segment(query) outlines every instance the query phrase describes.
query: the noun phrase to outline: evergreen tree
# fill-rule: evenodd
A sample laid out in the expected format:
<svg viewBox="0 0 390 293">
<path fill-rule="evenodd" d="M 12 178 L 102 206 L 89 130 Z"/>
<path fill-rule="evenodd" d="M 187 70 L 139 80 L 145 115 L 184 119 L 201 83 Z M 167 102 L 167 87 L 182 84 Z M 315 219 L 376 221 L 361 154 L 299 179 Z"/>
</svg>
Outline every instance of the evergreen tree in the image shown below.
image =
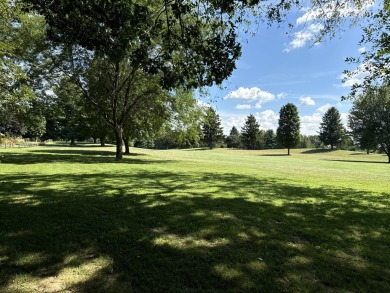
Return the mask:
<svg viewBox="0 0 390 293">
<path fill-rule="evenodd" d="M 260 127 L 256 120 L 255 116 L 251 113 L 247 118 L 247 119 L 244 126 L 242 127 L 241 132 L 241 137 L 244 148 L 249 149 L 256 149 L 258 145 L 258 141 L 259 131 L 260 133 L 259 127 Z"/>
<path fill-rule="evenodd" d="M 265 132 L 264 137 L 265 149 L 273 149 L 275 148 L 277 143 L 276 138 L 275 132 L 271 129 L 270 129 Z"/>
<path fill-rule="evenodd" d="M 319 136 L 321 141 L 326 145 L 330 145 L 332 150 L 340 144 L 345 132 L 341 121 L 340 112 L 334 107 L 330 107 L 324 115 L 320 128 Z"/>
<path fill-rule="evenodd" d="M 288 155 L 290 155 L 290 148 L 295 147 L 299 143 L 300 135 L 300 120 L 297 108 L 294 104 L 288 103 L 281 108 L 280 112 L 279 125 L 277 131 L 277 138 L 281 145 L 288 149 Z"/>
<path fill-rule="evenodd" d="M 206 111 L 203 124 L 202 125 L 202 129 L 204 137 L 203 139 L 204 141 L 210 149 L 214 148 L 218 142 L 220 142 L 223 138 L 223 130 L 221 126 L 221 120 L 219 116 L 216 112 L 212 107 L 208 107 Z"/>
<path fill-rule="evenodd" d="M 236 127 L 234 126 L 233 126 L 228 137 L 227 136 L 226 143 L 228 148 L 239 148 L 240 146 L 240 134 Z"/>
</svg>

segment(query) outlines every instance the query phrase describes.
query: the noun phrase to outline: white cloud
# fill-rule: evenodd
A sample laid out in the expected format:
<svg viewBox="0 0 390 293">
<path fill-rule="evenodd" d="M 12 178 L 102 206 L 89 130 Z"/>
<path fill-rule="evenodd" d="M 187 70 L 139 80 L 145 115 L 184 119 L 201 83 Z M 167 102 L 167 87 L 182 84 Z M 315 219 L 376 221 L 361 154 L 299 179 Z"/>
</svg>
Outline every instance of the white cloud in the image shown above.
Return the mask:
<svg viewBox="0 0 390 293">
<path fill-rule="evenodd" d="M 341 0 L 335 1 L 324 1 L 320 8 L 308 8 L 302 9 L 303 15 L 296 20 L 296 25 L 303 28 L 293 34 L 293 40 L 289 43 L 287 48 L 283 51 L 288 52 L 294 49 L 305 46 L 308 42 L 312 42 L 324 28 L 323 23 L 330 20 L 335 17 L 342 18 L 355 18 L 361 16 L 375 4 L 375 0 L 363 1 L 363 4 L 359 3 L 355 5 L 355 1 Z"/>
<path fill-rule="evenodd" d="M 247 109 L 251 109 L 252 107 L 251 105 L 247 104 L 238 104 L 236 107 L 236 109 L 243 110 Z"/>
<path fill-rule="evenodd" d="M 320 127 L 323 117 L 324 113 L 333 105 L 327 104 L 319 108 L 311 115 L 300 116 L 301 128 L 301 134 L 306 135 L 318 135 Z M 346 128 L 347 126 L 349 113 L 340 113 L 342 123 Z"/>
<path fill-rule="evenodd" d="M 247 88 L 240 87 L 240 88 L 236 90 L 229 93 L 225 98 L 226 99 L 240 99 L 253 101 L 257 100 L 262 102 L 264 103 L 275 99 L 275 95 L 269 92 L 261 90 L 261 89 L 257 87 Z"/>
<path fill-rule="evenodd" d="M 288 95 L 286 93 L 282 92 L 278 94 L 277 93 L 277 98 L 280 99 L 282 99 L 286 97 Z"/>
<path fill-rule="evenodd" d="M 319 113 L 324 114 L 328 109 L 332 107 L 332 105 L 328 104 L 326 104 L 322 106 L 318 108 L 317 108 L 316 112 Z"/>
<path fill-rule="evenodd" d="M 358 49 L 359 53 L 365 53 L 366 51 L 366 47 L 362 47 Z"/>
<path fill-rule="evenodd" d="M 271 129 L 276 130 L 278 123 L 279 115 L 273 111 L 271 110 L 264 110 L 266 111 L 259 112 L 255 114 L 256 119 L 260 125 L 260 128 L 264 130 L 266 130 Z"/>
<path fill-rule="evenodd" d="M 203 108 L 207 108 L 212 107 L 212 105 L 201 100 L 197 99 L 196 100 L 197 105 Z"/>
<path fill-rule="evenodd" d="M 315 105 L 315 101 L 310 97 L 301 97 L 300 100 L 301 104 L 299 105 L 304 105 L 313 106 Z"/>
<path fill-rule="evenodd" d="M 364 82 L 365 76 L 366 78 L 369 74 L 370 65 L 366 63 L 359 65 L 357 69 L 352 72 L 350 76 L 347 76 L 345 73 L 341 74 L 339 78 L 344 82 L 338 86 L 345 87 L 351 87 L 355 84 L 361 84 Z"/>
<path fill-rule="evenodd" d="M 284 49 L 285 52 L 289 52 L 294 49 L 304 47 L 308 42 L 312 41 L 315 37 L 324 27 L 322 24 L 318 23 L 314 23 L 295 33 L 294 34 L 293 40 L 291 41 L 286 49 Z"/>
<path fill-rule="evenodd" d="M 322 121 L 322 115 L 318 112 L 316 112 L 311 115 L 307 115 L 303 116 L 300 117 L 301 127 L 301 134 L 306 135 L 314 135 L 318 134 L 319 128 Z"/>
<path fill-rule="evenodd" d="M 240 132 L 240 130 L 245 123 L 246 119 L 246 116 L 230 116 L 220 115 L 222 122 L 222 124 L 221 122 L 224 132 L 227 136 L 234 125 Z"/>
<path fill-rule="evenodd" d="M 303 25 L 308 22 L 319 20 L 328 20 L 336 16 L 344 18 L 353 18 L 358 17 L 362 15 L 375 4 L 375 0 L 363 1 L 363 5 L 360 1 L 358 5 L 354 5 L 354 1 L 348 1 L 344 0 L 342 1 L 336 0 L 338 1 L 329 1 L 325 2 L 320 8 L 314 8 L 304 9 L 303 12 L 305 12 L 302 16 L 297 19 L 296 23 L 299 25 Z"/>
</svg>

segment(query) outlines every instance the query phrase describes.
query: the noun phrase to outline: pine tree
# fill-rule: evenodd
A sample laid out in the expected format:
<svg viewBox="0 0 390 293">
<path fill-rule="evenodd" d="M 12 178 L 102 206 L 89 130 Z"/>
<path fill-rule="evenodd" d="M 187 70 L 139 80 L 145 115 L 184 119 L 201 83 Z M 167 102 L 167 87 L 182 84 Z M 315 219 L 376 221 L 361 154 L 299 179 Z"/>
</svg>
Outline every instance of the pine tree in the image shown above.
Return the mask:
<svg viewBox="0 0 390 293">
<path fill-rule="evenodd" d="M 258 141 L 259 129 L 260 125 L 258 124 L 254 115 L 250 114 L 247 118 L 247 119 L 244 126 L 242 127 L 241 132 L 241 136 L 244 148 L 249 149 L 256 149 L 258 145 Z"/>
<path fill-rule="evenodd" d="M 214 148 L 218 142 L 220 142 L 223 138 L 223 130 L 221 126 L 221 120 L 219 116 L 216 112 L 212 107 L 209 107 L 206 111 L 204 121 L 202 125 L 202 129 L 204 137 L 203 139 L 204 141 L 210 149 Z"/>
<path fill-rule="evenodd" d="M 341 143 L 341 141 L 344 135 L 344 129 L 341 121 L 340 112 L 334 107 L 330 107 L 324 115 L 320 128 L 319 136 L 321 141 L 326 145 L 330 145 L 332 150 Z"/>
<path fill-rule="evenodd" d="M 240 134 L 236 127 L 234 125 L 231 130 L 229 135 L 226 140 L 227 146 L 229 148 L 239 148 L 240 146 Z"/>
<path fill-rule="evenodd" d="M 290 148 L 295 147 L 299 143 L 300 135 L 300 120 L 297 108 L 294 104 L 288 103 L 282 107 L 280 111 L 279 126 L 277 130 L 277 138 L 281 145 L 288 149 L 288 155 L 290 155 Z"/>
</svg>

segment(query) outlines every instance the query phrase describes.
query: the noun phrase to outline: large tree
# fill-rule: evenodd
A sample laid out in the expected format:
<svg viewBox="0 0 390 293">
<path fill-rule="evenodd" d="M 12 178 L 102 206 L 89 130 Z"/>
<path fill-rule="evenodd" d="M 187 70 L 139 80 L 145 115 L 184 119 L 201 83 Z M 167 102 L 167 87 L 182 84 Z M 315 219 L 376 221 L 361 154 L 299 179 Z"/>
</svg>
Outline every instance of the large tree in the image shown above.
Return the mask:
<svg viewBox="0 0 390 293">
<path fill-rule="evenodd" d="M 161 130 L 157 135 L 155 142 L 155 146 L 158 148 L 191 148 L 200 146 L 200 141 L 203 135 L 201 127 L 205 110 L 197 101 L 194 96 L 194 91 L 190 90 L 190 91 L 182 89 L 176 89 L 175 92 L 170 95 L 168 106 L 168 120 L 163 125 Z"/>
<path fill-rule="evenodd" d="M 390 162 L 390 92 L 388 87 L 384 86 L 381 87 L 371 88 L 366 93 L 362 95 L 356 100 L 350 113 L 350 128 L 351 126 L 353 136 L 359 141 L 363 138 L 365 140 L 372 139 L 372 146 L 376 144 L 380 147 L 381 150 L 387 154 L 389 164 Z"/>
<path fill-rule="evenodd" d="M 280 116 L 278 124 L 277 133 L 277 139 L 281 145 L 288 149 L 288 155 L 290 155 L 290 149 L 294 147 L 299 143 L 300 135 L 300 120 L 297 108 L 294 104 L 290 103 L 284 105 L 280 110 Z"/>
<path fill-rule="evenodd" d="M 205 1 L 172 1 L 136 2 L 124 0 L 108 1 L 59 0 L 54 2 L 42 0 L 25 0 L 39 13 L 44 16 L 47 23 L 47 35 L 57 46 L 55 52 L 69 53 L 66 62 L 62 62 L 62 69 L 76 80 L 88 97 L 94 96 L 87 92 L 92 90 L 91 84 L 85 85 L 86 79 L 83 75 L 90 66 L 99 67 L 96 71 L 107 74 L 104 78 L 104 96 L 108 102 L 95 105 L 99 107 L 103 104 L 108 107 L 103 111 L 103 116 L 110 119 L 110 123 L 115 133 L 117 148 L 116 159 L 122 159 L 122 138 L 124 125 L 136 103 L 150 93 L 141 94 L 136 98 L 131 94 L 143 71 L 158 77 L 162 86 L 168 89 L 181 85 L 188 87 L 197 87 L 220 83 L 231 74 L 235 66 L 235 62 L 240 55 L 241 47 L 236 40 L 236 21 L 239 20 L 235 11 L 247 1 L 234 1 L 223 2 Z"/>
<path fill-rule="evenodd" d="M 320 126 L 319 137 L 321 141 L 325 145 L 330 145 L 332 150 L 341 143 L 343 137 L 345 133 L 343 125 L 341 121 L 341 117 L 339 111 L 334 107 L 330 107 L 325 113 L 322 119 Z"/>
<path fill-rule="evenodd" d="M 218 143 L 222 141 L 223 137 L 223 130 L 221 124 L 221 120 L 219 116 L 216 112 L 212 107 L 208 107 L 205 112 L 204 119 L 203 124 L 202 122 L 203 139 L 204 141 L 210 149 L 213 149 L 216 145 Z"/>
<path fill-rule="evenodd" d="M 247 118 L 247 119 L 244 125 L 241 130 L 241 137 L 243 145 L 246 149 L 253 149 L 251 150 L 257 149 L 259 145 L 258 140 L 260 132 L 259 126 L 260 128 L 260 126 L 256 120 L 255 116 L 251 113 Z"/>
<path fill-rule="evenodd" d="M 38 95 L 41 88 L 41 75 L 45 61 L 42 57 L 42 53 L 46 47 L 46 40 L 44 34 L 44 20 L 42 17 L 24 12 L 20 3 L 6 0 L 0 0 L 0 120 L 3 125 L 15 123 L 21 125 L 22 133 L 29 132 L 33 136 L 40 135 L 44 119 L 40 112 L 35 108 L 39 106 Z"/>
</svg>

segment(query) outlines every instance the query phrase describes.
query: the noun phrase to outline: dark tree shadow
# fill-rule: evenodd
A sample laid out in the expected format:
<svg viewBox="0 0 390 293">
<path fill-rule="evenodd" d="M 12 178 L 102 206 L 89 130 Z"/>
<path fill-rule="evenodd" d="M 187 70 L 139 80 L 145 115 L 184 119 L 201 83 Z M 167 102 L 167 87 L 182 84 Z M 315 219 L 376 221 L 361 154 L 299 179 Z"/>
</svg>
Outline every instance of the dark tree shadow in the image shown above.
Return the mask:
<svg viewBox="0 0 390 293">
<path fill-rule="evenodd" d="M 273 157 L 280 157 L 287 156 L 287 157 L 290 155 L 286 154 L 261 154 L 257 156 Z M 292 155 L 291 155 L 289 156 L 294 156 Z"/>
<path fill-rule="evenodd" d="M 327 161 L 342 162 L 355 163 L 372 164 L 389 164 L 389 163 L 384 161 L 380 162 L 376 161 L 369 161 L 357 160 L 341 159 L 323 159 Z"/>
<path fill-rule="evenodd" d="M 55 277 L 60 282 L 58 275 L 66 269 L 79 268 L 103 257 L 112 260 L 110 264 L 99 268 L 87 279 L 62 289 L 77 292 L 264 292 L 300 291 L 317 292 L 344 291 L 363 292 L 369 290 L 373 292 L 390 292 L 390 232 L 388 228 L 390 221 L 390 193 L 370 197 L 366 192 L 352 189 L 308 188 L 281 183 L 272 179 L 258 179 L 254 177 L 234 174 L 158 172 L 141 171 L 137 173 L 119 174 L 115 173 L 54 175 L 20 174 L 2 175 L 0 182 L 0 290 L 8 288 L 18 274 L 26 274 L 43 281 Z M 43 256 L 22 262 L 31 255 Z"/>
<path fill-rule="evenodd" d="M 335 150 L 325 149 L 311 149 L 307 150 L 301 152 L 304 154 L 313 154 L 326 153 L 330 153 L 336 151 L 336 148 Z"/>
<path fill-rule="evenodd" d="M 1 160 L 3 163 L 19 165 L 26 165 L 44 163 L 77 163 L 86 164 L 107 163 L 130 164 L 149 164 L 154 163 L 158 164 L 171 162 L 169 161 L 140 159 L 140 157 L 146 156 L 145 154 L 137 153 L 132 153 L 124 155 L 124 159 L 120 161 L 115 161 L 115 152 L 108 150 L 102 150 L 78 149 L 69 147 L 65 149 L 48 149 L 30 150 L 26 153 L 16 152 L 11 152 L 3 153 Z"/>
</svg>

